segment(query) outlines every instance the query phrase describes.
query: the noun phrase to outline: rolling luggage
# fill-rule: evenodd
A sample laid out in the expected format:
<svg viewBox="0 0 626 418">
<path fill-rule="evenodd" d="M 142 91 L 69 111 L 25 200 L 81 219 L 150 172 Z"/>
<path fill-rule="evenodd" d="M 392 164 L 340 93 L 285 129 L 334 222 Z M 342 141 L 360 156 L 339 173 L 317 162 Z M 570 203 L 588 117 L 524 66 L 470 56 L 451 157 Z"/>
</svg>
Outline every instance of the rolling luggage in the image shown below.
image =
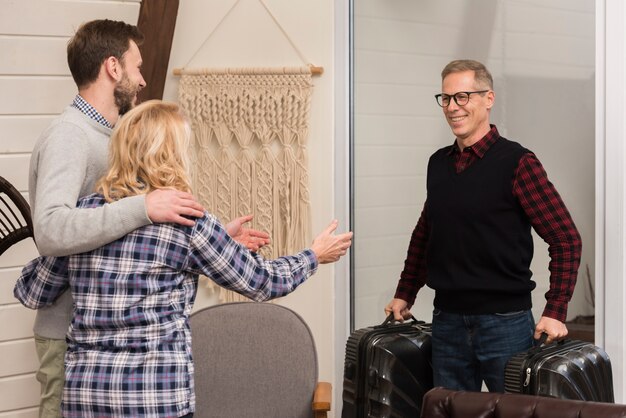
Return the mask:
<svg viewBox="0 0 626 418">
<path fill-rule="evenodd" d="M 353 332 L 347 340 L 344 369 L 342 418 L 372 417 L 391 418 L 419 417 L 424 393 L 433 387 L 431 357 L 431 326 L 414 318 L 411 322 L 395 323 L 391 314 L 381 325 L 359 329 Z"/>
<path fill-rule="evenodd" d="M 526 352 L 515 355 L 508 362 L 505 369 L 505 392 L 526 394 L 576 400 L 603 402 L 614 402 L 612 371 L 609 357 L 603 350 L 590 343 L 576 340 L 566 340 L 544 345 L 546 334 L 540 341 L 539 345 Z"/>
</svg>

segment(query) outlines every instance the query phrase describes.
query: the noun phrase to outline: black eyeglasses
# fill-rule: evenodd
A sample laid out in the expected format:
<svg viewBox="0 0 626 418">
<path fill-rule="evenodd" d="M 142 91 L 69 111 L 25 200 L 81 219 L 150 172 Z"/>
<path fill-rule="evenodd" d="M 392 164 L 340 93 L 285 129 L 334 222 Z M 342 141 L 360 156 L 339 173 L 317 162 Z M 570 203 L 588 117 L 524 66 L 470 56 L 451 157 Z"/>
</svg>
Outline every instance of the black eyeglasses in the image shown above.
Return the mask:
<svg viewBox="0 0 626 418">
<path fill-rule="evenodd" d="M 476 93 L 481 94 L 487 92 L 491 90 L 482 90 L 480 91 L 458 92 L 452 95 L 444 94 L 436 94 L 435 97 L 437 102 L 439 106 L 443 107 L 447 107 L 450 103 L 451 98 L 453 98 L 455 102 L 458 106 L 463 106 L 467 104 L 470 99 L 470 95 Z"/>
</svg>

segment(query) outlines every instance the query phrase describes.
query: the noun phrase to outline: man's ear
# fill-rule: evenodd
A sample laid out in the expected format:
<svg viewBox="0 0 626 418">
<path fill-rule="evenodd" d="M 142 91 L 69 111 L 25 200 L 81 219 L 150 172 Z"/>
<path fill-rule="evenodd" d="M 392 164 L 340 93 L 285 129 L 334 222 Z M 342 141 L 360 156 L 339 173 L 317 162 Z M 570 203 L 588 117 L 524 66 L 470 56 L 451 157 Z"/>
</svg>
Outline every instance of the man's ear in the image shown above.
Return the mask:
<svg viewBox="0 0 626 418">
<path fill-rule="evenodd" d="M 115 57 L 111 56 L 106 59 L 103 64 L 105 72 L 107 73 L 107 75 L 116 81 L 120 81 L 122 76 L 122 69 L 120 61 Z"/>
<path fill-rule="evenodd" d="M 492 90 L 490 90 L 487 94 L 487 109 L 491 109 L 493 106 L 495 102 L 495 92 Z"/>
</svg>

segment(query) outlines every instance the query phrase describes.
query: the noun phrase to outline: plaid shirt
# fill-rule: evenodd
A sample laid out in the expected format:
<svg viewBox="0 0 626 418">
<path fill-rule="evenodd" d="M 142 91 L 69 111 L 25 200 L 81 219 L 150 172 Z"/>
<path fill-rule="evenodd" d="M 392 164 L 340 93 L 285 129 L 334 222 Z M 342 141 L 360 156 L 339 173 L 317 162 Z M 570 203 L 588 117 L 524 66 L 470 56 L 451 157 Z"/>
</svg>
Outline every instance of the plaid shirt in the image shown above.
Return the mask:
<svg viewBox="0 0 626 418">
<path fill-rule="evenodd" d="M 76 108 L 93 120 L 110 129 L 113 129 L 113 125 L 106 120 L 99 112 L 79 95 L 76 95 L 71 106 Z"/>
<path fill-rule="evenodd" d="M 545 171 L 536 156 L 528 152 L 520 160 L 512 184 L 512 190 L 538 235 L 548 243 L 551 260 L 549 264 L 550 276 L 550 288 L 546 295 L 547 303 L 542 315 L 562 321 L 566 320 L 568 303 L 574 291 L 581 254 L 581 238 L 571 217 L 558 192 L 549 180 Z M 428 216 L 425 204 L 420 217 L 411 237 L 406 260 L 394 297 L 407 301 L 412 306 L 418 291 L 427 281 L 426 250 L 429 237 Z M 491 129 L 484 138 L 461 152 L 456 145 L 452 146 L 449 154 L 455 161 L 456 173 L 461 172 L 483 156 L 500 136 L 495 125 L 491 125 Z"/>
<path fill-rule="evenodd" d="M 66 377 L 62 407 L 64 417 L 178 417 L 194 411 L 195 403 L 190 330 L 188 320 L 196 294 L 198 274 L 208 275 L 219 285 L 260 301 L 287 295 L 316 271 L 318 261 L 311 250 L 269 261 L 233 241 L 215 217 L 206 214 L 191 227 L 169 224 L 154 224 L 140 228 L 120 239 L 93 251 L 61 258 L 41 257 L 25 266 L 14 290 L 15 296 L 28 307 L 35 309 L 50 303 L 69 285 L 75 302 L 73 317 L 67 336 L 68 348 L 65 359 Z M 98 207 L 105 204 L 103 196 L 93 194 L 80 200 L 78 207 L 85 208 Z"/>
</svg>

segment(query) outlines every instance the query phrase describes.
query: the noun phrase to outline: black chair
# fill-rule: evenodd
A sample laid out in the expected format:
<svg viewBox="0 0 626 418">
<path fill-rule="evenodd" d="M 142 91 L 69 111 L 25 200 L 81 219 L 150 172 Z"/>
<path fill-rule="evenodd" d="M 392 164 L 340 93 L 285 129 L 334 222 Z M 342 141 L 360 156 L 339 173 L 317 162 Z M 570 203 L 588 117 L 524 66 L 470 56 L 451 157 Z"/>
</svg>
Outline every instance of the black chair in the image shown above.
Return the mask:
<svg viewBox="0 0 626 418">
<path fill-rule="evenodd" d="M 0 255 L 13 245 L 20 241 L 29 237 L 33 237 L 33 227 L 29 204 L 15 187 L 0 175 Z"/>
</svg>

